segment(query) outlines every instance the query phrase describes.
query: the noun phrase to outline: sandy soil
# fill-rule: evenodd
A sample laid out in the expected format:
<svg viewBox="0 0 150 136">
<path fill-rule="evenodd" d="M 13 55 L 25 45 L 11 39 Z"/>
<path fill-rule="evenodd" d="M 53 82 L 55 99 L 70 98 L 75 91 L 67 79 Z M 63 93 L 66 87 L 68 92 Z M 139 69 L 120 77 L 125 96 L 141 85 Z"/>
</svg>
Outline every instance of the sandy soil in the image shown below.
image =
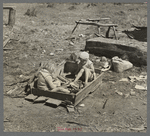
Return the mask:
<svg viewBox="0 0 150 136">
<path fill-rule="evenodd" d="M 95 92 L 91 94 L 82 102 L 86 106 L 82 107 L 77 106 L 75 113 L 68 113 L 65 107 L 60 107 L 54 108 L 41 104 L 34 104 L 25 100 L 23 93 L 19 94 L 23 97 L 12 98 L 15 95 L 9 96 L 6 93 L 17 86 L 19 86 L 15 93 L 17 94 L 23 90 L 26 83 L 20 83 L 9 86 L 9 85 L 17 82 L 35 73 L 41 61 L 51 59 L 57 63 L 58 63 L 67 58 L 72 52 L 78 52 L 82 49 L 84 49 L 86 40 L 97 36 L 93 34 L 98 32 L 97 28 L 93 26 L 88 26 L 82 25 L 78 26 L 75 32 L 71 36 L 71 32 L 75 25 L 75 21 L 82 19 L 104 17 L 110 17 L 111 19 L 106 21 L 102 21 L 102 23 L 118 23 L 118 28 L 119 40 L 123 40 L 127 43 L 131 42 L 140 46 L 147 50 L 147 42 L 140 41 L 133 39 L 129 39 L 127 35 L 121 32 L 124 30 L 130 29 L 133 22 L 136 26 L 147 26 L 147 4 L 118 4 L 108 3 L 104 4 L 100 3 L 99 4 L 81 3 L 62 3 L 48 4 L 26 3 L 14 4 L 7 3 L 6 5 L 12 5 L 16 6 L 16 22 L 12 31 L 12 29 L 5 25 L 7 22 L 8 12 L 4 11 L 3 23 L 4 27 L 3 32 L 3 39 L 5 40 L 8 36 L 12 38 L 6 46 L 8 48 L 13 48 L 10 50 L 3 50 L 3 89 L 4 97 L 3 101 L 4 109 L 4 131 L 7 132 L 72 132 L 139 132 L 146 132 L 147 128 L 147 90 L 138 90 L 134 88 L 136 84 L 145 86 L 147 84 L 146 80 L 131 82 L 132 81 L 121 82 L 120 79 L 129 77 L 130 76 L 140 76 L 142 72 L 147 72 L 147 66 L 135 67 L 122 73 L 117 73 L 113 71 L 105 72 L 103 82 L 101 88 L 98 88 Z M 34 7 L 36 16 L 30 16 L 24 15 L 28 9 L 32 9 Z M 70 40 L 64 40 L 70 36 L 75 38 L 74 45 L 70 45 Z M 135 95 L 130 95 L 131 88 L 135 91 Z M 115 92 L 116 90 L 121 91 L 124 95 L 120 95 Z M 108 99 L 104 110 L 102 107 L 107 98 Z M 102 28 L 101 32 L 105 35 L 106 29 Z M 85 37 L 79 37 L 79 33 L 85 35 Z M 90 54 L 91 59 L 96 56 Z M 56 51 L 56 49 L 64 49 L 61 51 Z M 50 53 L 54 53 L 55 55 L 51 57 Z M 59 130 L 60 128 L 64 128 L 64 130 Z M 126 94 L 130 94 L 126 98 Z M 113 32 L 110 33 L 113 37 Z M 139 128 L 137 129 L 131 129 L 133 128 Z"/>
</svg>

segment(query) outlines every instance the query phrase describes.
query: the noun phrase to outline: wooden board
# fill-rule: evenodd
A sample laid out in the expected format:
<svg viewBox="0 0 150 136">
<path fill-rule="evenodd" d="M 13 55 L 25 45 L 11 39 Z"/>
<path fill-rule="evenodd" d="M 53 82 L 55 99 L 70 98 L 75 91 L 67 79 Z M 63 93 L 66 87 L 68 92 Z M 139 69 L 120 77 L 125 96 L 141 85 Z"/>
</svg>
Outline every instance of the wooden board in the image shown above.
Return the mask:
<svg viewBox="0 0 150 136">
<path fill-rule="evenodd" d="M 73 105 L 75 106 L 85 98 L 87 97 L 90 92 L 93 92 L 101 85 L 102 81 L 103 74 L 102 72 L 101 74 L 99 69 L 95 69 L 95 72 L 98 73 L 99 73 L 99 75 L 96 79 L 89 83 L 89 85 L 88 85 L 84 88 L 79 91 L 78 93 L 74 94 L 66 94 L 59 92 L 53 92 L 41 90 L 39 90 L 35 88 L 32 89 L 32 93 L 35 95 L 39 96 L 43 96 L 59 100 L 69 102 Z"/>
</svg>

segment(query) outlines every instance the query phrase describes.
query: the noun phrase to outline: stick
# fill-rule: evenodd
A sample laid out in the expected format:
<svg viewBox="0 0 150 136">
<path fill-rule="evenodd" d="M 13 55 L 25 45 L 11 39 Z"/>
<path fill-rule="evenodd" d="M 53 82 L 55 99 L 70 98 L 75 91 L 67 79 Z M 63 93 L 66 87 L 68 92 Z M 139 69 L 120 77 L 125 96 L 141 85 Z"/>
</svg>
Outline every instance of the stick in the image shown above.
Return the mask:
<svg viewBox="0 0 150 136">
<path fill-rule="evenodd" d="M 76 22 L 76 25 L 72 31 L 72 34 L 74 32 L 77 27 L 79 23 L 79 22 L 80 21 Z"/>
<path fill-rule="evenodd" d="M 106 101 L 105 101 L 102 109 L 104 109 L 108 100 L 107 98 Z"/>
<path fill-rule="evenodd" d="M 9 42 L 10 38 L 7 38 L 3 43 L 3 49 L 5 47 L 8 42 Z"/>
</svg>

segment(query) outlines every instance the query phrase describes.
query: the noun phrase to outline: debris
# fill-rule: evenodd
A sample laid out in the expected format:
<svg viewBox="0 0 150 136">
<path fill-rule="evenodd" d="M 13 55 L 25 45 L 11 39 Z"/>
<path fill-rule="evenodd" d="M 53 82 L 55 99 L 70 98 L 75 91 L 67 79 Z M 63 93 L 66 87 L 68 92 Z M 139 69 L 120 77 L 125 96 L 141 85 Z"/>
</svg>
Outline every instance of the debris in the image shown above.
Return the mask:
<svg viewBox="0 0 150 136">
<path fill-rule="evenodd" d="M 147 90 L 147 87 L 142 86 L 140 85 L 136 85 L 135 88 L 141 90 Z"/>
<path fill-rule="evenodd" d="M 135 95 L 135 90 L 134 92 L 131 88 L 130 95 L 133 96 Z"/>
<path fill-rule="evenodd" d="M 72 105 L 67 105 L 66 107 L 69 113 L 72 112 L 74 112 L 74 106 Z"/>
<path fill-rule="evenodd" d="M 70 41 L 69 44 L 70 45 L 74 46 L 74 43 Z"/>
<path fill-rule="evenodd" d="M 118 81 L 127 81 L 128 83 L 128 79 L 127 78 L 123 78 L 120 80 Z"/>
<path fill-rule="evenodd" d="M 60 100 L 55 99 L 51 98 L 49 98 L 46 102 L 46 104 L 51 104 L 57 106 L 59 106 L 60 105 L 62 101 Z"/>
<path fill-rule="evenodd" d="M 32 95 L 34 94 L 30 94 L 24 98 L 26 99 L 25 100 L 33 101 L 39 96 Z"/>
<path fill-rule="evenodd" d="M 133 67 L 133 64 L 131 62 L 124 60 L 123 61 L 120 57 L 119 59 L 118 56 L 116 56 L 112 58 L 112 62 L 113 66 L 115 72 L 122 72 L 129 69 Z"/>
<path fill-rule="evenodd" d="M 8 91 L 7 94 L 10 95 L 19 88 L 18 87 L 17 85 L 13 90 Z"/>
<path fill-rule="evenodd" d="M 54 53 L 50 53 L 50 56 L 54 56 Z"/>
<path fill-rule="evenodd" d="M 5 47 L 8 42 L 9 42 L 10 38 L 7 38 L 3 43 L 3 49 Z"/>
<path fill-rule="evenodd" d="M 81 34 L 79 34 L 79 37 L 85 37 L 85 35 Z"/>
<path fill-rule="evenodd" d="M 137 128 L 130 128 L 130 130 L 140 131 L 145 130 L 145 128 L 142 124 L 141 127 Z"/>
<path fill-rule="evenodd" d="M 123 94 L 123 93 L 116 90 L 115 93 L 116 93 L 122 96 Z"/>
<path fill-rule="evenodd" d="M 102 108 L 103 109 L 104 109 L 108 100 L 109 99 L 106 99 Z"/>
<path fill-rule="evenodd" d="M 81 126 L 85 126 L 89 127 L 89 125 L 79 123 L 70 121 L 65 122 L 67 123 L 74 124 Z"/>
<path fill-rule="evenodd" d="M 135 81 L 136 77 L 134 76 L 130 76 L 127 78 L 129 78 L 131 82 L 135 82 L 136 80 Z"/>
<path fill-rule="evenodd" d="M 55 51 L 63 51 L 63 49 L 55 49 Z"/>
<path fill-rule="evenodd" d="M 46 102 L 44 101 L 48 100 L 48 98 L 43 96 L 41 96 L 34 100 L 34 103 Z"/>
<path fill-rule="evenodd" d="M 85 106 L 85 104 L 81 104 L 78 106 L 83 107 Z"/>
<path fill-rule="evenodd" d="M 5 117 L 4 122 L 10 122 L 10 121 L 7 117 L 6 119 Z"/>
<path fill-rule="evenodd" d="M 130 94 L 128 93 L 123 95 L 125 96 L 125 98 L 129 97 Z"/>
</svg>

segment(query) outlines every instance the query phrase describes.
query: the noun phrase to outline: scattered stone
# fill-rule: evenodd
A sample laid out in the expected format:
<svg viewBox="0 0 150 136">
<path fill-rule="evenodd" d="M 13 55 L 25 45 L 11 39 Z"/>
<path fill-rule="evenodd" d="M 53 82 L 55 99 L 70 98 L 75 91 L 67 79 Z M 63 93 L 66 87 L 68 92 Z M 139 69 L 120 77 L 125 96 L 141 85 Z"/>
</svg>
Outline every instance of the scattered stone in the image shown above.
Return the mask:
<svg viewBox="0 0 150 136">
<path fill-rule="evenodd" d="M 114 70 L 114 71 L 119 73 L 129 69 L 133 67 L 133 64 L 131 62 L 124 60 L 123 60 L 119 58 L 117 57 L 119 56 L 116 56 L 112 58 L 112 62 Z"/>
<path fill-rule="evenodd" d="M 55 51 L 63 51 L 63 49 L 55 49 Z"/>
<path fill-rule="evenodd" d="M 123 94 L 123 93 L 116 90 L 115 93 L 116 93 L 122 96 Z"/>
<path fill-rule="evenodd" d="M 50 53 L 50 56 L 54 56 L 54 53 Z"/>
<path fill-rule="evenodd" d="M 130 94 L 131 96 L 135 96 L 135 90 L 134 92 L 131 88 Z"/>
<path fill-rule="evenodd" d="M 124 95 L 126 99 L 127 98 L 128 98 L 130 94 L 128 93 Z"/>
<path fill-rule="evenodd" d="M 147 87 L 142 86 L 140 85 L 136 85 L 135 88 L 141 90 L 147 90 Z"/>
<path fill-rule="evenodd" d="M 127 78 L 123 78 L 120 80 L 118 81 L 124 81 L 128 82 L 128 79 Z"/>
</svg>

